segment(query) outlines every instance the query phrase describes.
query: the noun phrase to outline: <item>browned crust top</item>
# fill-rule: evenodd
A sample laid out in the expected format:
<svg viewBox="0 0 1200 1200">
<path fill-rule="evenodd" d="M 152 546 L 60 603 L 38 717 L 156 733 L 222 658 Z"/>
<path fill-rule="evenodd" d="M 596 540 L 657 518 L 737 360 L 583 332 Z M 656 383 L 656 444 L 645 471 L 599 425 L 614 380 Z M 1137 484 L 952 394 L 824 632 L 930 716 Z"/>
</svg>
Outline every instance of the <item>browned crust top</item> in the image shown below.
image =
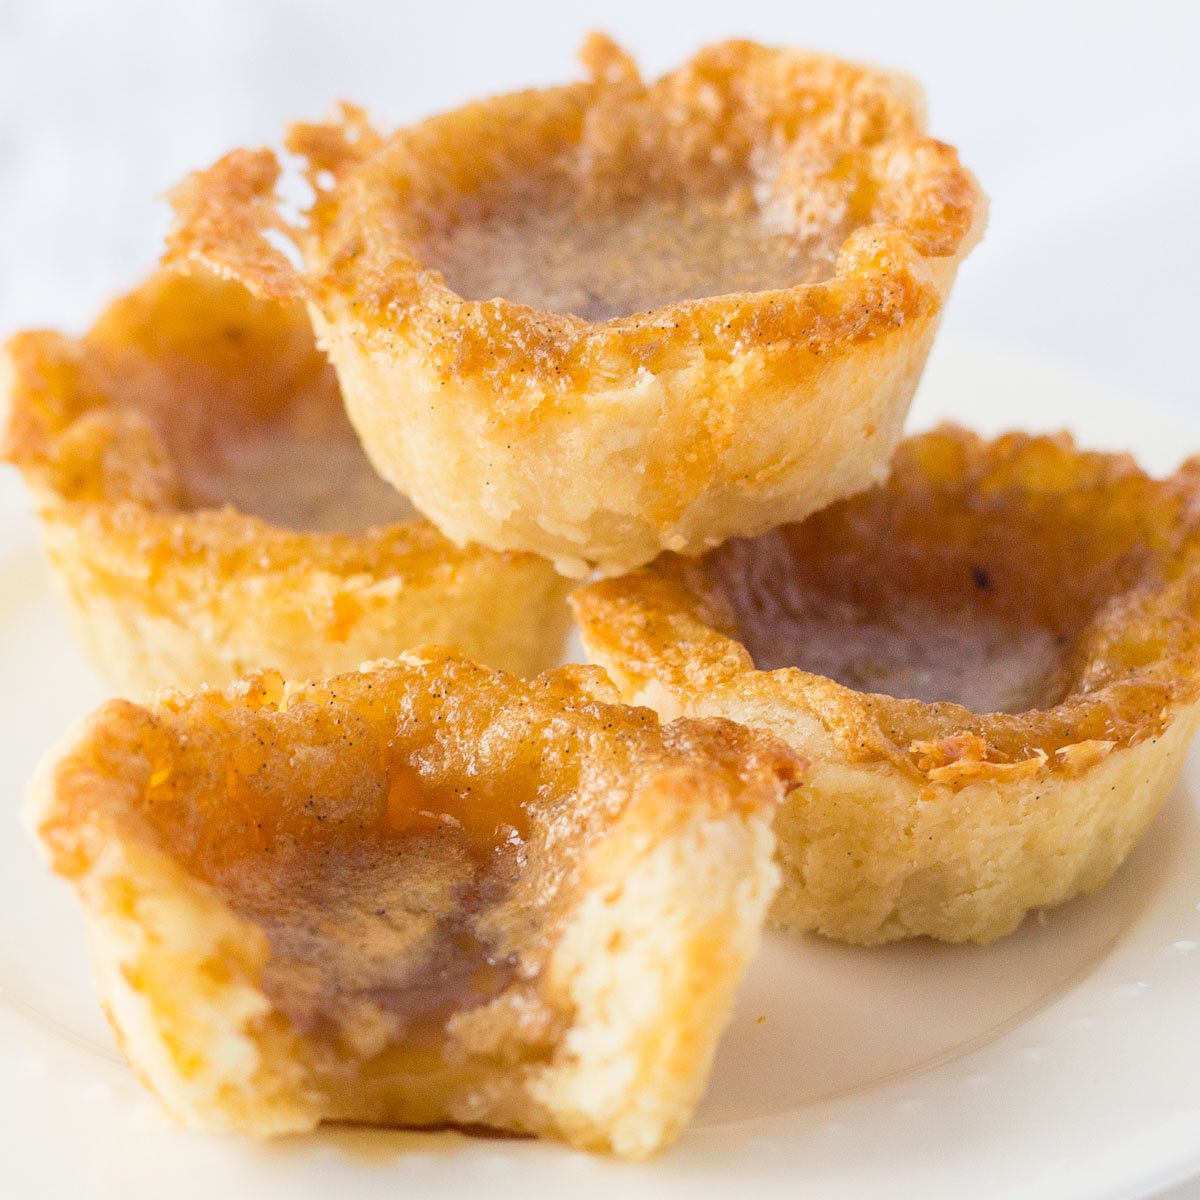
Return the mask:
<svg viewBox="0 0 1200 1200">
<path fill-rule="evenodd" d="M 242 856 L 309 842 L 333 846 L 396 833 L 397 772 L 469 826 L 472 809 L 489 812 L 489 789 L 508 793 L 502 803 L 547 831 L 558 871 L 571 861 L 558 841 L 591 838 L 590 817 L 649 785 L 675 787 L 675 804 L 710 802 L 716 810 L 749 812 L 775 804 L 802 773 L 802 762 L 778 740 L 725 720 L 679 721 L 663 726 L 649 709 L 625 707 L 601 671 L 587 667 L 562 667 L 527 682 L 471 662 L 449 649 L 425 646 L 395 662 L 383 662 L 327 680 L 288 684 L 273 670 L 256 671 L 224 690 L 207 689 L 192 695 L 163 692 L 152 706 L 114 700 L 95 711 L 75 745 L 56 766 L 50 803 L 39 816 L 39 832 L 52 852 L 55 870 L 72 878 L 88 871 L 115 832 L 122 831 L 179 859 L 203 878 L 213 878 Z"/>
</svg>

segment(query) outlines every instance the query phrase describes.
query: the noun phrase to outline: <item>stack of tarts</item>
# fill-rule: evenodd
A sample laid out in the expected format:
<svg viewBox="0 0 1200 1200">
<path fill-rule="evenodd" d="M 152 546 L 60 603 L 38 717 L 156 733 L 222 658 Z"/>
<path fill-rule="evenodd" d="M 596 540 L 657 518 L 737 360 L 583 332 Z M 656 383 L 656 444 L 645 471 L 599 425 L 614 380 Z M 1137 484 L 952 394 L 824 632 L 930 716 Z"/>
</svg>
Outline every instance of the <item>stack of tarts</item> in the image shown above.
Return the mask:
<svg viewBox="0 0 1200 1200">
<path fill-rule="evenodd" d="M 979 438 L 953 427 L 901 441 L 905 417 L 958 265 L 983 231 L 984 200 L 953 149 L 924 134 L 919 91 L 910 81 L 814 55 L 723 43 L 649 85 L 610 41 L 586 43 L 587 82 L 490 99 L 384 137 L 356 110 L 290 131 L 316 197 L 300 226 L 280 215 L 272 153 L 238 151 L 181 184 L 163 271 L 110 308 L 82 340 L 29 332 L 9 342 L 6 453 L 34 490 L 51 559 L 83 644 L 126 699 L 105 704 L 33 784 L 29 813 L 36 838 L 81 897 L 104 1008 L 133 1067 L 182 1123 L 267 1135 L 330 1120 L 509 1129 L 639 1158 L 670 1142 L 691 1115 L 764 921 L 862 944 L 916 936 L 987 942 L 1015 929 L 1027 912 L 1103 886 L 1144 831 L 1171 787 L 1200 718 L 1200 463 L 1156 482 L 1125 457 L 1080 452 L 1067 437 Z M 591 667 L 561 667 L 570 578 L 595 573 L 570 596 Z"/>
</svg>

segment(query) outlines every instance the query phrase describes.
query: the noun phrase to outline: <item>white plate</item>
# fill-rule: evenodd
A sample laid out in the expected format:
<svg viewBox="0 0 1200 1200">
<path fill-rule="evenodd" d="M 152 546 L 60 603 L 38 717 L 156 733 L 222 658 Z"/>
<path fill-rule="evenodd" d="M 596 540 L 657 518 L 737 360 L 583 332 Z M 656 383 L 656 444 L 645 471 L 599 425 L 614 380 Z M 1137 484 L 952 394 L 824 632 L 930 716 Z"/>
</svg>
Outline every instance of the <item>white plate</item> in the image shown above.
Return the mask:
<svg viewBox="0 0 1200 1200">
<path fill-rule="evenodd" d="M 1192 756 L 1182 788 L 1108 891 L 1028 922 L 1016 935 L 988 949 L 920 943 L 866 950 L 772 935 L 746 986 L 702 1110 L 678 1147 L 649 1164 L 630 1166 L 535 1142 L 337 1128 L 266 1145 L 171 1130 L 125 1069 L 94 1002 L 73 897 L 46 874 L 9 812 L 0 841 L 0 1146 L 0 1191 L 15 1196 L 172 1197 L 478 1196 L 665 1197 L 923 1197 L 1042 1196 L 1055 1199 L 1144 1196 L 1200 1170 L 1200 949 L 1200 757 Z M 1088 444 L 1131 447 L 1155 470 L 1170 469 L 1188 447 L 1200 449 L 1200 422 L 995 349 L 950 342 L 940 345 L 919 398 L 916 425 L 949 415 L 985 430 L 1071 427 Z M 19 520 L 0 550 L 0 729 L 4 740 L 0 774 L 11 811 L 38 756 L 104 693 L 75 652 L 49 594 L 32 527 Z"/>
</svg>

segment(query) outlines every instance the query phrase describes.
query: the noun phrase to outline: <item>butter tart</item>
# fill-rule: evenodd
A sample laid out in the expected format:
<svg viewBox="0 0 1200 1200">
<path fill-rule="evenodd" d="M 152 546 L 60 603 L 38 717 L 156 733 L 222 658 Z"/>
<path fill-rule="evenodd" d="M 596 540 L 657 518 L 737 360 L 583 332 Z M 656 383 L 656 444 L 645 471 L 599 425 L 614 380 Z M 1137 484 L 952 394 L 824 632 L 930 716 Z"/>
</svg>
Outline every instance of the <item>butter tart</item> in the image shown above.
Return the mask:
<svg viewBox="0 0 1200 1200">
<path fill-rule="evenodd" d="M 773 914 L 780 924 L 862 944 L 919 935 L 986 943 L 1016 928 L 1026 913 L 1102 887 L 1139 839 L 1174 784 L 1200 717 L 1200 459 L 1163 481 L 1150 479 L 1128 457 L 1081 452 L 1068 438 L 1010 435 L 989 443 L 958 429 L 946 428 L 903 443 L 887 485 L 757 539 L 739 540 L 696 560 L 667 556 L 649 568 L 584 588 L 573 598 L 589 659 L 604 666 L 628 700 L 652 705 L 664 715 L 723 716 L 774 732 L 812 763 L 803 784 L 786 803 L 776 827 L 784 881 Z"/>
<path fill-rule="evenodd" d="M 265 296 L 306 300 L 341 381 L 348 412 L 374 465 L 452 540 L 536 552 L 571 574 L 628 570 L 666 549 L 691 553 L 804 516 L 883 479 L 958 265 L 983 231 L 985 200 L 953 148 L 926 136 L 919 93 L 911 81 L 817 55 L 733 42 L 708 47 L 679 69 L 648 85 L 613 43 L 595 36 L 584 46 L 589 81 L 489 99 L 383 137 L 352 107 L 332 124 L 293 128 L 288 146 L 306 157 L 317 198 L 303 226 L 285 223 L 273 202 L 279 166 L 269 151 L 237 151 L 179 186 L 168 263 L 209 266 Z M 292 236 L 305 266 L 298 271 L 269 235 Z"/>
<path fill-rule="evenodd" d="M 73 882 L 83 906 L 99 990 L 126 1057 L 177 1119 L 191 1126 L 266 1135 L 310 1129 L 324 1119 L 407 1126 L 479 1126 L 562 1138 L 578 1146 L 640 1158 L 672 1139 L 703 1091 L 716 1043 L 778 882 L 771 827 L 777 803 L 800 765 L 780 742 L 724 721 L 660 723 L 651 711 L 626 708 L 595 668 L 568 667 L 526 683 L 440 650 L 424 650 L 322 682 L 287 684 L 273 670 L 252 674 L 223 692 L 164 693 L 150 708 L 113 700 L 93 715 L 73 745 L 35 780 L 29 816 L 55 870 Z"/>
<path fill-rule="evenodd" d="M 304 306 L 261 301 L 234 282 L 163 272 L 111 306 L 82 341 L 47 332 L 20 333 L 7 346 L 9 410 L 3 453 L 22 470 L 37 499 L 48 549 L 83 643 L 103 672 L 120 690 L 141 694 L 161 685 L 225 684 L 255 666 L 274 666 L 293 678 L 316 678 L 435 639 L 495 665 L 531 675 L 557 660 L 569 621 L 562 584 L 550 566 L 532 556 L 453 546 L 373 472 L 344 414 L 335 375 L 317 349 Z"/>
</svg>

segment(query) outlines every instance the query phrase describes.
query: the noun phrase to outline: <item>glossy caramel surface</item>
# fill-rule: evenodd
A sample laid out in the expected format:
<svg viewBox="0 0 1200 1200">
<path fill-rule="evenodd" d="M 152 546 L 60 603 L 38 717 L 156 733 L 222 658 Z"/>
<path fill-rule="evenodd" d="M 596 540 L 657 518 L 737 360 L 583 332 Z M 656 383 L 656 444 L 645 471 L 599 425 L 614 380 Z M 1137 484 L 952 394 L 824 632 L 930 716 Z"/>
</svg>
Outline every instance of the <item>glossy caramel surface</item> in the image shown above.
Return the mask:
<svg viewBox="0 0 1200 1200">
<path fill-rule="evenodd" d="M 257 302 L 238 285 L 203 277 L 164 276 L 111 306 L 89 337 L 106 355 L 113 404 L 148 422 L 168 453 L 177 485 L 177 504 L 187 511 L 231 507 L 282 528 L 299 531 L 351 533 L 412 518 L 414 509 L 371 468 L 344 411 L 334 372 L 317 349 L 302 305 Z"/>
<path fill-rule="evenodd" d="M 727 595 L 736 613 L 739 636 L 760 671 L 795 666 L 857 690 L 932 703 L 951 702 L 977 712 L 1019 712 L 1056 705 L 1066 690 L 1065 661 L 1072 640 L 1068 631 L 1057 632 L 1033 613 L 1014 612 L 995 602 L 992 568 L 968 560 L 946 564 L 946 576 L 920 581 L 911 563 L 860 559 L 848 553 L 842 563 L 853 576 L 824 572 L 816 550 L 782 534 L 762 537 L 754 549 L 729 550 L 723 577 Z M 902 590 L 904 580 L 915 586 L 911 592 Z"/>
<path fill-rule="evenodd" d="M 429 232 L 423 240 L 422 258 L 443 274 L 450 289 L 467 299 L 503 298 L 541 310 L 572 314 L 594 323 L 700 298 L 794 287 L 828 278 L 847 231 L 837 219 L 807 237 L 774 228 L 758 209 L 748 183 L 723 194 L 683 193 L 597 199 L 548 186 L 489 201 L 477 199 L 463 216 Z"/>
<path fill-rule="evenodd" d="M 987 461 L 974 446 L 948 435 L 913 439 L 900 451 L 889 485 L 761 538 L 733 543 L 712 554 L 711 571 L 736 616 L 739 637 L 761 671 L 793 666 L 834 680 L 850 688 L 933 704 L 950 701 L 976 713 L 1018 713 L 1057 706 L 1077 684 L 1096 639 L 1098 620 L 1160 583 L 1165 537 L 1178 536 L 1178 495 L 1155 487 L 1124 460 L 1095 457 L 1076 462 L 1062 445 L 1014 440 Z"/>
</svg>

